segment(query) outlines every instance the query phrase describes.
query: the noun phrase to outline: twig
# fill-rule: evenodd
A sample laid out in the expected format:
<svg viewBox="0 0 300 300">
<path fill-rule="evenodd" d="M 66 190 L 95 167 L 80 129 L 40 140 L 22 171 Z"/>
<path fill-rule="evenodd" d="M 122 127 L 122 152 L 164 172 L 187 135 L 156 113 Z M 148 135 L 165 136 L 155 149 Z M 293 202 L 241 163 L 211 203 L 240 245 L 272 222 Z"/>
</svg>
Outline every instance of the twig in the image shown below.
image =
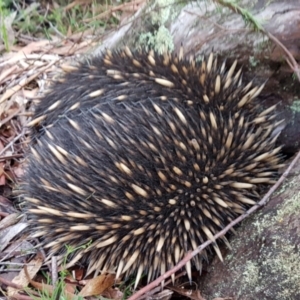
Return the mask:
<svg viewBox="0 0 300 300">
<path fill-rule="evenodd" d="M 21 290 L 23 287 L 24 286 L 11 282 L 13 281 L 10 281 L 0 276 L 0 282 L 6 286 Z"/>
<path fill-rule="evenodd" d="M 22 132 L 19 134 L 8 144 L 0 151 L 0 158 L 1 160 L 1 155 L 10 147 L 25 134 L 25 132 L 23 129 Z"/>
<path fill-rule="evenodd" d="M 23 108 L 22 107 L 17 110 L 17 111 L 10 115 L 6 118 L 1 121 L 0 122 L 0 128 L 6 123 L 16 116 L 19 115 L 19 114 Z"/>
<path fill-rule="evenodd" d="M 5 161 L 11 159 L 20 158 L 24 158 L 24 154 L 12 154 L 14 155 L 2 156 L 0 157 L 0 161 L 4 161 L 3 160 Z"/>
<path fill-rule="evenodd" d="M 145 294 L 138 300 L 141 300 L 147 298 L 148 298 L 156 293 L 161 291 L 161 287 L 157 287 L 153 289 L 146 294 Z M 181 272 L 175 276 L 174 280 L 175 280 L 185 275 L 186 273 L 186 271 L 183 271 Z M 168 289 L 172 289 L 172 287 L 168 284 L 171 284 L 172 280 L 170 279 L 166 282 L 165 283 L 165 287 Z"/>
<path fill-rule="evenodd" d="M 222 230 L 215 235 L 214 235 L 212 240 L 207 241 L 201 245 L 197 249 L 188 252 L 184 258 L 175 266 L 171 269 L 143 288 L 130 297 L 128 300 L 133 300 L 140 299 L 141 296 L 154 288 L 164 281 L 173 274 L 180 269 L 185 266 L 187 262 L 191 260 L 194 256 L 198 255 L 201 251 L 209 245 L 213 243 L 220 237 L 224 235 L 232 228 L 247 217 L 249 215 L 254 212 L 259 208 L 264 205 L 265 205 L 269 198 L 275 191 L 283 182 L 290 172 L 300 157 L 300 150 L 289 166 L 276 183 L 272 186 L 268 192 L 257 204 L 253 206 L 245 213 L 234 220 L 229 224 Z"/>
<path fill-rule="evenodd" d="M 51 272 L 52 280 L 52 284 L 55 284 L 58 280 L 58 276 L 57 261 L 57 256 L 53 256 L 51 259 L 51 264 L 52 268 Z"/>
</svg>

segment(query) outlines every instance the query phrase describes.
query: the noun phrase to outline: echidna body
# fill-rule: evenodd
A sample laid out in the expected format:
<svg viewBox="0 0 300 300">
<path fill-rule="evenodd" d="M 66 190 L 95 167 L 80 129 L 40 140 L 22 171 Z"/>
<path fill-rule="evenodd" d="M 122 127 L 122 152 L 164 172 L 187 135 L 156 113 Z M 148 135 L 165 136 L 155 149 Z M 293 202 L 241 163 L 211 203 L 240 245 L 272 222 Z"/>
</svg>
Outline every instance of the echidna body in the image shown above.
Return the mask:
<svg viewBox="0 0 300 300">
<path fill-rule="evenodd" d="M 228 69 L 225 64 L 219 65 L 212 54 L 201 63 L 171 54 L 161 56 L 151 52 L 132 52 L 127 48 L 119 51 L 108 51 L 100 57 L 96 57 L 69 72 L 62 81 L 56 83 L 36 108 L 35 116 L 32 122 L 34 142 L 29 157 L 23 188 L 25 194 L 27 215 L 35 237 L 40 237 L 49 255 L 64 256 L 67 251 L 65 245 L 74 246 L 69 265 L 79 261 L 87 264 L 89 272 L 116 268 L 117 276 L 121 274 L 137 274 L 137 283 L 143 273 L 148 274 L 148 280 L 153 279 L 175 265 L 187 251 L 192 250 L 218 232 L 231 221 L 256 202 L 264 186 L 272 183 L 280 162 L 279 149 L 274 147 L 276 138 L 271 134 L 276 126 L 274 107 L 264 111 L 255 98 L 262 88 L 244 85 L 241 80 L 241 72 L 235 72 L 236 62 Z M 192 259 L 192 265 L 201 270 L 202 259 L 206 257 L 206 252 Z M 191 278 L 191 263 L 185 267 Z"/>
</svg>

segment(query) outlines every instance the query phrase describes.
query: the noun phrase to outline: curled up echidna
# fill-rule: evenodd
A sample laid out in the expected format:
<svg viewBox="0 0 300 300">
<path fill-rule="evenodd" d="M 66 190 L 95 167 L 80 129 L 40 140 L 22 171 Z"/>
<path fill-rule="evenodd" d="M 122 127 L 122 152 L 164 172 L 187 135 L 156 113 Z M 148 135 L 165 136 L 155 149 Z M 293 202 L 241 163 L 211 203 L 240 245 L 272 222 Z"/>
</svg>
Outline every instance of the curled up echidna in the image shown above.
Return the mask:
<svg viewBox="0 0 300 300">
<path fill-rule="evenodd" d="M 26 205 L 26 213 L 34 236 L 39 237 L 49 256 L 56 255 L 62 258 L 67 254 L 66 244 L 76 249 L 70 255 L 68 267 L 80 261 L 88 266 L 88 273 L 115 268 L 117 276 L 136 274 L 136 285 L 142 274 L 146 273 L 149 281 L 172 267 L 183 258 L 186 252 L 195 248 L 218 232 L 258 200 L 263 187 L 273 182 L 277 170 L 281 163 L 280 148 L 275 146 L 276 137 L 273 133 L 278 124 L 275 120 L 275 106 L 263 110 L 256 97 L 263 88 L 241 83 L 241 70 L 236 72 L 236 61 L 228 68 L 225 63 L 219 64 L 212 54 L 201 62 L 173 54 L 160 55 L 144 51 L 132 52 L 127 48 L 117 51 L 108 51 L 99 57 L 94 57 L 74 68 L 52 86 L 51 90 L 36 107 L 34 118 L 31 122 L 32 132 L 32 143 L 22 187 Z M 191 279 L 191 265 L 201 271 L 202 259 L 208 255 L 203 252 L 186 265 L 187 274 Z M 214 249 L 219 252 L 218 245 L 214 243 Z"/>
</svg>

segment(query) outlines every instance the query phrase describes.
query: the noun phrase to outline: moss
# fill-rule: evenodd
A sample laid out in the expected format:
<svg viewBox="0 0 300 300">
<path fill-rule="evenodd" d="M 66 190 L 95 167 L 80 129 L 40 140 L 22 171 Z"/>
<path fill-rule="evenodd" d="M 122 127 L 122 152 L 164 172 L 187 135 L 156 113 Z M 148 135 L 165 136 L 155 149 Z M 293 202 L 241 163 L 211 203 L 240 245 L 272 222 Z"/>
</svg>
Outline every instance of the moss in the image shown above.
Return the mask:
<svg viewBox="0 0 300 300">
<path fill-rule="evenodd" d="M 149 19 L 148 21 L 151 25 L 148 29 L 148 31 L 144 30 L 140 35 L 138 39 L 138 45 L 146 48 L 147 50 L 152 49 L 156 50 L 158 53 L 162 53 L 166 51 L 173 51 L 174 47 L 173 38 L 169 29 L 168 28 L 169 24 L 177 17 L 184 3 L 185 2 L 178 2 L 178 0 L 157 0 L 146 9 L 146 15 Z"/>
<path fill-rule="evenodd" d="M 295 214 L 299 216 L 300 214 L 300 193 L 295 193 L 291 198 L 287 199 L 280 210 L 279 210 L 277 214 L 276 219 L 278 222 L 285 218 L 287 216 L 295 215 Z"/>
<path fill-rule="evenodd" d="M 162 26 L 154 33 L 156 34 L 149 33 L 145 33 L 140 35 L 139 42 L 142 46 L 146 48 L 147 52 L 151 49 L 155 49 L 154 50 L 161 54 L 164 52 L 168 51 L 172 51 L 174 50 L 174 46 L 173 39 L 169 31 L 166 27 Z"/>
<path fill-rule="evenodd" d="M 154 6 L 156 9 L 151 12 L 151 16 L 152 24 L 154 25 L 158 24 L 159 25 L 164 25 L 170 21 L 174 20 L 177 15 L 177 14 L 173 8 L 174 3 L 176 5 L 178 1 L 170 0 L 157 0 L 154 2 Z"/>
<path fill-rule="evenodd" d="M 292 105 L 290 107 L 292 111 L 296 112 L 300 112 L 300 101 L 299 99 L 295 99 L 297 100 L 294 100 Z"/>
<path fill-rule="evenodd" d="M 300 299 L 300 256 L 298 245 L 300 230 L 300 222 L 299 218 L 300 210 L 300 188 L 298 184 L 299 177 L 295 176 L 278 191 L 274 199 L 275 203 L 269 203 L 267 208 L 260 211 L 246 220 L 238 230 L 238 234 L 235 239 L 231 242 L 232 250 L 226 257 L 224 262 L 229 271 L 232 276 L 223 280 L 214 288 L 215 292 L 212 298 L 218 296 L 223 296 L 229 289 L 237 299 L 250 300 L 251 299 L 270 300 L 279 300 Z"/>
</svg>

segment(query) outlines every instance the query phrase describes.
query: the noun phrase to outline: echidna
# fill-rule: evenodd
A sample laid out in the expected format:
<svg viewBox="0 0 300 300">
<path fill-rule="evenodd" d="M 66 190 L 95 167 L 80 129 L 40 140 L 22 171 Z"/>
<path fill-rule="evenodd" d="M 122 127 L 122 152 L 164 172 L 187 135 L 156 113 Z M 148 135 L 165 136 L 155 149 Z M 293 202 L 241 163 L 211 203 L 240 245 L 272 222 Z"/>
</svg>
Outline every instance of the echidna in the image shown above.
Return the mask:
<svg viewBox="0 0 300 300">
<path fill-rule="evenodd" d="M 275 120 L 275 106 L 263 110 L 256 97 L 264 87 L 252 87 L 252 83 L 242 84 L 241 71 L 235 72 L 236 62 L 229 68 L 224 64 L 219 64 L 212 54 L 201 62 L 172 54 L 159 55 L 153 52 L 138 51 L 132 52 L 127 48 L 117 51 L 108 51 L 81 64 L 67 73 L 61 81 L 56 82 L 37 107 L 31 124 L 33 131 L 33 142 L 29 156 L 23 187 L 26 201 L 26 211 L 34 236 L 40 238 L 49 255 L 66 256 L 66 244 L 75 249 L 71 255 L 68 266 L 80 261 L 88 266 L 89 272 L 116 268 L 117 276 L 136 274 L 136 285 L 143 273 L 147 273 L 150 280 L 165 272 L 181 260 L 186 252 L 195 248 L 218 232 L 257 201 L 263 187 L 273 182 L 276 171 L 281 163 L 280 147 L 275 147 L 276 136 L 272 134 L 278 124 Z M 186 265 L 187 274 L 191 278 L 191 264 L 201 271 L 202 259 L 208 255 L 203 252 Z M 215 243 L 214 248 L 218 252 L 218 247 Z"/>
</svg>

